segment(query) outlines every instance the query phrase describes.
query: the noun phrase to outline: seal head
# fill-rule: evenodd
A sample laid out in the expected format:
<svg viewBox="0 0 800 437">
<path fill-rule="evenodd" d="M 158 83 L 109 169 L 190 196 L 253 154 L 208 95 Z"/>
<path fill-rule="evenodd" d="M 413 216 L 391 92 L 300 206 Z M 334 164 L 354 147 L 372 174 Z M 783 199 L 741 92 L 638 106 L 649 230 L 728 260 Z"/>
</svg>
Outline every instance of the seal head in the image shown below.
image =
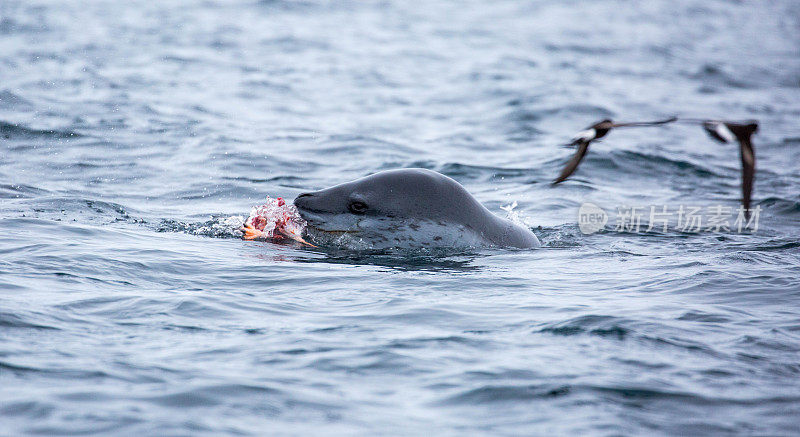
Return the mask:
<svg viewBox="0 0 800 437">
<path fill-rule="evenodd" d="M 379 248 L 494 247 L 532 248 L 540 246 L 538 239 L 529 229 L 494 215 L 453 179 L 431 170 L 413 168 L 384 171 L 353 181 L 315 192 L 301 194 L 293 201 L 299 213 L 309 224 L 308 235 L 318 241 L 326 237 L 346 235 L 370 248 Z"/>
</svg>

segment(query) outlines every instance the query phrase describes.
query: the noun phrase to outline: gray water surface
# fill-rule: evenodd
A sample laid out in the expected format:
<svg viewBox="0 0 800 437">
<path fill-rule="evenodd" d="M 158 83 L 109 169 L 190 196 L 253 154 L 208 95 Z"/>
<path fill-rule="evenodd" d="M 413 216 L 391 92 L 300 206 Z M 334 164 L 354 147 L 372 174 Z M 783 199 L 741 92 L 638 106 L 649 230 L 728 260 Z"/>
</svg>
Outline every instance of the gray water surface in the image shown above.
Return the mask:
<svg viewBox="0 0 800 437">
<path fill-rule="evenodd" d="M 0 434 L 207 435 L 235 434 L 578 435 L 797 435 L 800 431 L 800 65 L 800 4 L 795 1 L 425 1 L 79 1 L 3 0 L 0 4 Z M 288 198 L 393 167 L 426 167 L 455 178 L 497 215 L 509 204 L 544 242 L 541 250 L 480 249 L 456 253 L 387 253 L 240 241 L 233 223 L 268 195 Z M 583 236 L 577 226 L 577 209 L 586 200 L 611 211 L 619 205 L 739 205 L 739 158 L 736 146 L 713 143 L 695 125 L 616 131 L 593 147 L 577 174 L 557 188 L 549 185 L 573 151 L 559 147 L 575 132 L 599 119 L 649 119 L 673 115 L 760 120 L 754 205 L 762 209 L 757 232 L 605 232 Z"/>
</svg>

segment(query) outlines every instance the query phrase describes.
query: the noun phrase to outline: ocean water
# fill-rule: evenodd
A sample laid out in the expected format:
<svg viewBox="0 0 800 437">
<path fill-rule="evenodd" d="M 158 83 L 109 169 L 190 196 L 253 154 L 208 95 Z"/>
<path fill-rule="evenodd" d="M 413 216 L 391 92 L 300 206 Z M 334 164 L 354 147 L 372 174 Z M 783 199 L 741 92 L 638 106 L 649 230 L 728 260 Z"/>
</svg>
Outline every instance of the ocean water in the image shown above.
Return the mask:
<svg viewBox="0 0 800 437">
<path fill-rule="evenodd" d="M 800 435 L 800 25 L 799 2 L 683 1 L 335 1 L 313 0 L 154 1 L 1 0 L 0 5 L 0 435 Z M 390 252 L 241 241 L 235 226 L 268 195 L 287 198 L 390 168 L 425 167 L 455 178 L 497 215 L 507 207 L 544 242 L 540 250 L 479 249 L 456 252 Z M 606 231 L 584 236 L 577 227 L 579 206 L 588 201 L 611 213 L 626 206 L 720 205 L 735 210 L 740 199 L 738 147 L 713 143 L 694 125 L 615 131 L 593 147 L 576 175 L 556 188 L 549 185 L 573 151 L 559 146 L 584 127 L 603 118 L 643 120 L 674 115 L 759 120 L 762 128 L 754 138 L 758 163 L 753 205 L 761 209 L 757 230 L 681 232 Z"/>
</svg>

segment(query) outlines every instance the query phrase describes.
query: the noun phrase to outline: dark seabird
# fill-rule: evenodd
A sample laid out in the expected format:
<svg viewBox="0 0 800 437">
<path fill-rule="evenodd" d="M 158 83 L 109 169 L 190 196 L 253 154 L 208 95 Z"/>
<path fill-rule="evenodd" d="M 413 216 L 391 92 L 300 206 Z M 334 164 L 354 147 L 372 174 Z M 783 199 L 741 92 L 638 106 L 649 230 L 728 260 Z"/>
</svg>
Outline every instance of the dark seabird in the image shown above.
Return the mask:
<svg viewBox="0 0 800 437">
<path fill-rule="evenodd" d="M 608 119 L 598 122 L 577 135 L 569 145 L 578 147 L 576 153 L 564 168 L 553 184 L 557 184 L 565 180 L 574 173 L 586 153 L 591 142 L 607 135 L 613 128 L 622 127 L 653 126 L 676 122 L 684 122 L 696 124 L 700 124 L 711 137 L 719 142 L 726 143 L 736 140 L 740 146 L 740 155 L 742 166 L 742 204 L 744 209 L 745 217 L 749 219 L 751 199 L 755 170 L 755 157 L 751 137 L 758 129 L 758 123 L 754 120 L 740 122 L 700 119 L 686 119 L 673 117 L 665 120 L 646 122 L 616 123 Z"/>
<path fill-rule="evenodd" d="M 703 129 L 714 139 L 722 143 L 728 143 L 735 140 L 739 143 L 740 149 L 740 156 L 742 167 L 742 204 L 744 209 L 745 217 L 749 220 L 750 214 L 751 197 L 753 186 L 756 160 L 753 146 L 751 140 L 752 135 L 758 130 L 758 123 L 753 120 L 742 122 L 736 122 L 712 120 L 700 120 Z"/>
<path fill-rule="evenodd" d="M 554 185 L 564 181 L 576 170 L 579 164 L 588 151 L 589 144 L 593 141 L 601 138 L 608 134 L 612 129 L 622 127 L 655 126 L 673 122 L 678 120 L 676 117 L 658 121 L 640 122 L 616 123 L 609 119 L 604 120 L 594 124 L 576 135 L 573 139 L 569 146 L 577 146 L 577 150 L 574 156 L 566 165 L 558 177 L 553 183 Z"/>
</svg>

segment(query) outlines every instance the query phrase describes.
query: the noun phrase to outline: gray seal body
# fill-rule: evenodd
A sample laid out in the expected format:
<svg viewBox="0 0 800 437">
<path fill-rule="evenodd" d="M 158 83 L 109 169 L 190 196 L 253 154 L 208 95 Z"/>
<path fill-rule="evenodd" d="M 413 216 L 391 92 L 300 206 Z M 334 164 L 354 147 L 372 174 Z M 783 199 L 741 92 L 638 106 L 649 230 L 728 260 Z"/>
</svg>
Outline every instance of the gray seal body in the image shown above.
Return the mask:
<svg viewBox="0 0 800 437">
<path fill-rule="evenodd" d="M 433 248 L 456 247 L 498 247 L 533 248 L 541 246 L 539 240 L 531 230 L 493 214 L 481 204 L 456 181 L 442 174 L 427 169 L 411 168 L 384 171 L 350 182 L 334 186 L 320 191 L 301 194 L 293 201 L 300 214 L 308 223 L 307 233 L 310 238 L 323 244 L 332 238 L 365 248 Z"/>
</svg>

